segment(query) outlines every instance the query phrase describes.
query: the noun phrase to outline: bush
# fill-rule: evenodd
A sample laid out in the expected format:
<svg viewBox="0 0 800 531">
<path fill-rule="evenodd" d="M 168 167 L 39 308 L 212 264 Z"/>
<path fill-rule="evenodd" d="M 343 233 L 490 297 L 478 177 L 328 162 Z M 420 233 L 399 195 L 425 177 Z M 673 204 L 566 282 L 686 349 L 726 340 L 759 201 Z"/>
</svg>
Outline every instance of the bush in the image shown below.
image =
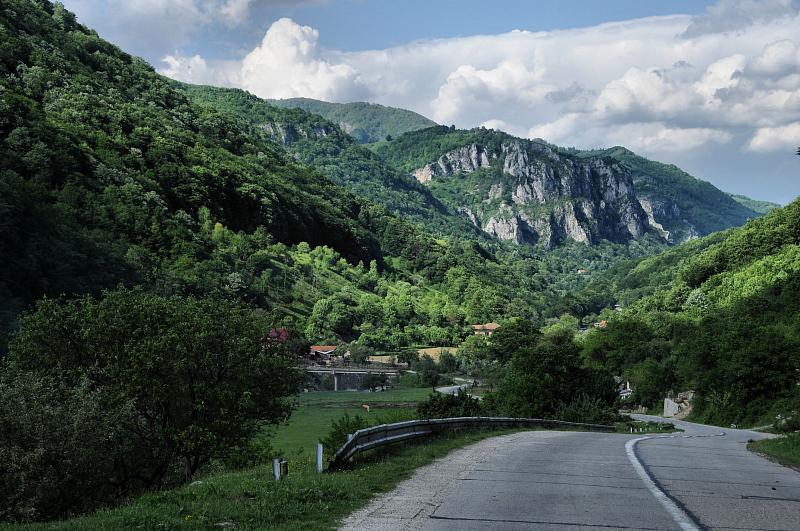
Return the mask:
<svg viewBox="0 0 800 531">
<path fill-rule="evenodd" d="M 591 397 L 586 394 L 582 394 L 567 404 L 562 404 L 555 413 L 554 418 L 560 420 L 574 422 L 597 424 L 613 424 L 621 420 L 620 416 L 615 410 L 602 400 L 596 397 Z"/>
<path fill-rule="evenodd" d="M 0 371 L 0 446 L 3 498 L 9 501 L 2 517 L 17 521 L 50 518 L 87 510 L 146 489 L 165 487 L 186 481 L 212 458 L 226 459 L 233 449 L 244 447 L 265 424 L 281 422 L 290 412 L 292 403 L 286 399 L 295 392 L 303 377 L 293 366 L 293 342 L 266 339 L 269 328 L 249 311 L 228 300 L 156 296 L 136 289 L 106 292 L 101 300 L 86 298 L 64 303 L 51 300 L 40 301 L 34 312 L 21 318 L 20 330 L 12 339 L 6 362 Z"/>
<path fill-rule="evenodd" d="M 463 417 L 480 416 L 482 411 L 481 404 L 479 400 L 470 396 L 462 389 L 455 395 L 436 393 L 432 394 L 427 400 L 418 404 L 417 411 L 417 415 L 421 418 L 440 418 Z"/>
<path fill-rule="evenodd" d="M 348 439 L 348 435 L 352 434 L 361 429 L 368 428 L 371 424 L 368 420 L 359 415 L 351 416 L 346 412 L 342 417 L 337 420 L 333 420 L 331 428 L 326 436 L 320 442 L 322 443 L 326 453 L 332 456 Z"/>
</svg>

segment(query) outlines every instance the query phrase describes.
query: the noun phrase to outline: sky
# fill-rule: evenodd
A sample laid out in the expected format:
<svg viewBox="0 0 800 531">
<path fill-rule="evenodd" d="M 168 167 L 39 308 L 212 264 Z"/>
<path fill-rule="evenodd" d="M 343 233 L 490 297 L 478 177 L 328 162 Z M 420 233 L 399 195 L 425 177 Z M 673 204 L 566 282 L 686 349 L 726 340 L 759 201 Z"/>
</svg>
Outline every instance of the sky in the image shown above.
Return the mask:
<svg viewBox="0 0 800 531">
<path fill-rule="evenodd" d="M 800 8 L 794 0 L 641 1 L 625 0 L 494 1 L 452 0 L 62 0 L 82 22 L 127 51 L 145 58 L 164 75 L 187 82 L 240 87 L 264 98 L 307 97 L 337 102 L 368 101 L 414 110 L 442 124 L 466 128 L 481 126 L 503 130 L 520 137 L 541 138 L 558 145 L 591 148 L 621 145 L 650 158 L 674 164 L 724 190 L 785 204 L 800 195 L 800 157 L 794 154 L 800 143 Z"/>
</svg>

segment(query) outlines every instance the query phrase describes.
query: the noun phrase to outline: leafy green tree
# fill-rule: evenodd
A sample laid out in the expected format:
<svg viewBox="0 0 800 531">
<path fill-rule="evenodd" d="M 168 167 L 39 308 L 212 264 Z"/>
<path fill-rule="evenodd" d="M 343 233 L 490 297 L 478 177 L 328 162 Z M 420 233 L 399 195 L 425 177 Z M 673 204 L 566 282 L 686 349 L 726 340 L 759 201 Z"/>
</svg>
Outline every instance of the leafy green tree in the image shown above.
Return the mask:
<svg viewBox="0 0 800 531">
<path fill-rule="evenodd" d="M 21 320 L 19 332 L 14 335 L 2 374 L 2 385 L 9 391 L 0 396 L 3 425 L 0 441 L 2 453 L 15 457 L 11 476 L 4 478 L 4 489 L 16 502 L 18 518 L 54 517 L 77 507 L 86 508 L 138 491 L 187 481 L 211 459 L 225 457 L 231 448 L 243 446 L 263 425 L 283 421 L 291 411 L 290 398 L 303 380 L 293 361 L 299 342 L 269 338 L 269 324 L 230 300 L 162 297 L 137 290 L 120 289 L 105 293 L 101 299 L 84 298 L 66 302 L 45 299 Z M 90 453 L 93 464 L 73 477 L 76 468 L 55 466 L 61 459 L 79 465 L 85 458 L 83 451 Z M 44 488 L 59 493 L 74 489 L 62 502 L 52 504 L 53 496 L 41 494 Z M 47 392 L 35 397 L 41 386 L 31 382 L 47 382 Z M 36 418 L 46 419 L 47 425 L 39 428 Z"/>
<path fill-rule="evenodd" d="M 463 417 L 480 416 L 482 411 L 480 401 L 472 397 L 461 388 L 456 395 L 437 393 L 432 393 L 430 397 L 425 401 L 419 403 L 417 407 L 417 413 L 420 418 L 442 418 Z"/>
<path fill-rule="evenodd" d="M 488 351 L 490 358 L 503 362 L 510 360 L 518 353 L 529 350 L 537 341 L 540 335 L 533 322 L 522 319 L 515 319 L 502 324 L 488 339 Z"/>
<path fill-rule="evenodd" d="M 416 369 L 419 374 L 419 378 L 420 382 L 423 386 L 427 386 L 433 388 L 437 385 L 440 379 L 440 375 L 439 368 L 434 360 L 429 355 L 424 355 L 416 365 Z"/>
<path fill-rule="evenodd" d="M 458 368 L 458 364 L 457 360 L 455 356 L 449 352 L 442 352 L 439 358 L 439 368 L 441 372 L 446 373 L 450 373 L 455 372 Z"/>
<path fill-rule="evenodd" d="M 560 327 L 541 337 L 531 336 L 527 347 L 516 352 L 510 361 L 504 379 L 496 393 L 487 398 L 487 407 L 511 416 L 552 418 L 560 407 L 571 402 L 582 393 L 599 400 L 607 408 L 611 408 L 615 398 L 613 379 L 605 372 L 580 366 L 580 346 L 575 342 L 573 332 Z"/>
</svg>

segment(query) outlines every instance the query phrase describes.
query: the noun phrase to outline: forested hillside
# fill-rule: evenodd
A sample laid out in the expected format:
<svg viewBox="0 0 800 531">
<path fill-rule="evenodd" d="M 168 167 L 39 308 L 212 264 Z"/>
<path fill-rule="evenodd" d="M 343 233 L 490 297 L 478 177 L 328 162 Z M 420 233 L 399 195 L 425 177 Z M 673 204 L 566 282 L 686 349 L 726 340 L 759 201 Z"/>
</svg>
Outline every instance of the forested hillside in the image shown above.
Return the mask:
<svg viewBox="0 0 800 531">
<path fill-rule="evenodd" d="M 317 169 L 335 183 L 377 204 L 384 205 L 388 210 L 420 225 L 434 234 L 457 236 L 461 238 L 479 238 L 482 234 L 464 217 L 459 215 L 434 197 L 428 189 L 409 176 L 389 166 L 378 156 L 357 142 L 333 121 L 298 108 L 280 108 L 243 90 L 181 84 L 176 84 L 196 102 L 223 112 L 237 121 L 251 135 L 277 144 L 284 148 L 299 162 Z M 371 119 L 383 123 L 382 113 L 370 113 Z"/>
<path fill-rule="evenodd" d="M 257 276 L 266 265 L 254 266 L 252 254 L 271 243 L 328 245 L 352 262 L 382 261 L 386 250 L 379 240 L 389 236 L 384 211 L 355 198 L 316 172 L 295 164 L 278 149 L 252 137 L 219 112 L 194 104 L 145 63 L 122 52 L 76 22 L 63 7 L 45 2 L 16 2 L 0 14 L 4 35 L 0 60 L 3 114 L 0 166 L 3 203 L 0 262 L 5 273 L 0 281 L 4 323 L 41 295 L 92 293 L 119 283 L 142 283 L 160 291 L 199 293 L 237 291 L 250 270 Z M 257 298 L 268 298 L 268 285 L 249 292 Z M 255 280 L 244 281 L 248 290 L 254 289 Z"/>
<path fill-rule="evenodd" d="M 390 163 L 428 184 L 434 195 L 452 208 L 468 210 L 477 222 L 490 232 L 500 232 L 510 237 L 530 240 L 526 232 L 536 232 L 538 242 L 543 234 L 566 232 L 566 236 L 580 241 L 599 237 L 608 239 L 638 237 L 647 232 L 655 233 L 665 242 L 676 243 L 741 224 L 762 214 L 738 202 L 709 183 L 696 179 L 674 166 L 648 160 L 620 147 L 595 151 L 560 148 L 540 140 L 532 141 L 517 139 L 503 132 L 483 129 L 461 130 L 445 127 L 434 127 L 405 134 L 391 142 L 378 145 L 374 148 Z M 622 202 L 605 211 L 601 210 L 576 175 L 583 174 L 582 165 L 598 176 L 613 173 L 622 179 L 619 193 L 614 197 Z M 621 217 L 629 235 L 603 232 L 603 228 L 616 225 L 615 217 Z M 610 188 L 609 179 L 601 179 L 588 188 L 595 191 Z M 524 214 L 515 222 L 508 224 L 511 214 Z M 575 205 L 573 209 L 565 206 L 565 202 Z"/>
<path fill-rule="evenodd" d="M 781 205 L 772 202 L 759 200 L 755 200 L 745 196 L 736 194 L 729 194 L 730 197 L 741 204 L 752 210 L 762 214 L 766 214 L 770 211 L 780 207 Z"/>
<path fill-rule="evenodd" d="M 635 385 L 638 400 L 657 406 L 666 392 L 693 389 L 699 392 L 695 418 L 722 424 L 774 421 L 774 415 L 791 413 L 800 406 L 798 376 L 800 367 L 800 199 L 785 207 L 771 211 L 766 217 L 748 222 L 745 226 L 688 243 L 641 261 L 630 270 L 620 271 L 607 288 L 630 305 L 621 313 L 610 312 L 606 329 L 590 331 L 585 343 L 586 359 L 631 378 Z"/>
<path fill-rule="evenodd" d="M 437 125 L 433 121 L 410 110 L 388 107 L 382 105 L 362 102 L 344 103 L 333 103 L 305 98 L 292 98 L 281 100 L 269 100 L 273 105 L 283 108 L 296 108 L 319 115 L 338 125 L 360 143 L 371 143 L 384 140 L 407 132 Z"/>
<path fill-rule="evenodd" d="M 606 150 L 577 152 L 582 156 L 608 155 L 618 160 L 630 168 L 639 195 L 647 200 L 658 222 L 672 234 L 672 240 L 677 242 L 744 224 L 748 220 L 764 214 L 767 210 L 751 208 L 756 204 L 739 200 L 723 192 L 711 184 L 694 177 L 672 164 L 667 164 L 647 159 L 636 154 L 625 148 L 617 146 Z"/>
<path fill-rule="evenodd" d="M 575 269 L 601 272 L 610 261 L 648 254 L 647 246 L 570 246 L 546 256 L 512 246 L 479 244 L 479 235 L 462 219 L 443 211 L 423 186 L 399 175 L 328 122 L 299 110 L 277 110 L 234 90 L 220 93 L 231 97 L 230 109 L 201 102 L 214 92 L 198 89 L 196 102 L 141 60 L 131 57 L 75 22 L 74 16 L 56 4 L 18 1 L 0 14 L 4 37 L 1 60 L 3 113 L 0 173 L 2 196 L 0 304 L 4 334 L 14 329 L 17 317 L 39 298 L 95 294 L 118 285 L 139 286 L 156 293 L 232 298 L 268 312 L 273 321 L 306 332 L 312 340 L 351 341 L 359 339 L 373 348 L 390 349 L 408 345 L 450 345 L 465 335 L 471 322 L 550 315 L 574 304 L 566 295 L 587 282 Z M 297 157 L 408 218 L 430 224 L 433 234 L 456 233 L 459 226 L 466 227 L 460 236 L 436 239 L 383 207 L 347 192 L 316 170 L 296 162 Z M 330 134 L 283 143 L 275 137 L 281 124 L 290 132 L 325 130 Z M 259 119 L 244 122 L 230 111 L 245 109 Z M 596 309 L 608 303 L 601 293 L 596 300 L 579 303 Z"/>
</svg>

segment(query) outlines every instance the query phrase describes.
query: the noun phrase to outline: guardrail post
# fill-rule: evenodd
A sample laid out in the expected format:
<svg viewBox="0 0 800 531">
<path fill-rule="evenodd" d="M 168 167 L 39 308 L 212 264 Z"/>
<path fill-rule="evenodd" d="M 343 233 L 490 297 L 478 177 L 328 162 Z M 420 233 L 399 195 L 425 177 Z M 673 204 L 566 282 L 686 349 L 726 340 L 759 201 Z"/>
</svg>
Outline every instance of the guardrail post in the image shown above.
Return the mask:
<svg viewBox="0 0 800 531">
<path fill-rule="evenodd" d="M 281 472 L 280 459 L 274 459 L 273 462 L 273 470 L 274 480 L 278 482 L 281 478 Z"/>
<path fill-rule="evenodd" d="M 317 443 L 316 452 L 316 470 L 319 475 L 323 472 L 323 443 Z"/>
</svg>

